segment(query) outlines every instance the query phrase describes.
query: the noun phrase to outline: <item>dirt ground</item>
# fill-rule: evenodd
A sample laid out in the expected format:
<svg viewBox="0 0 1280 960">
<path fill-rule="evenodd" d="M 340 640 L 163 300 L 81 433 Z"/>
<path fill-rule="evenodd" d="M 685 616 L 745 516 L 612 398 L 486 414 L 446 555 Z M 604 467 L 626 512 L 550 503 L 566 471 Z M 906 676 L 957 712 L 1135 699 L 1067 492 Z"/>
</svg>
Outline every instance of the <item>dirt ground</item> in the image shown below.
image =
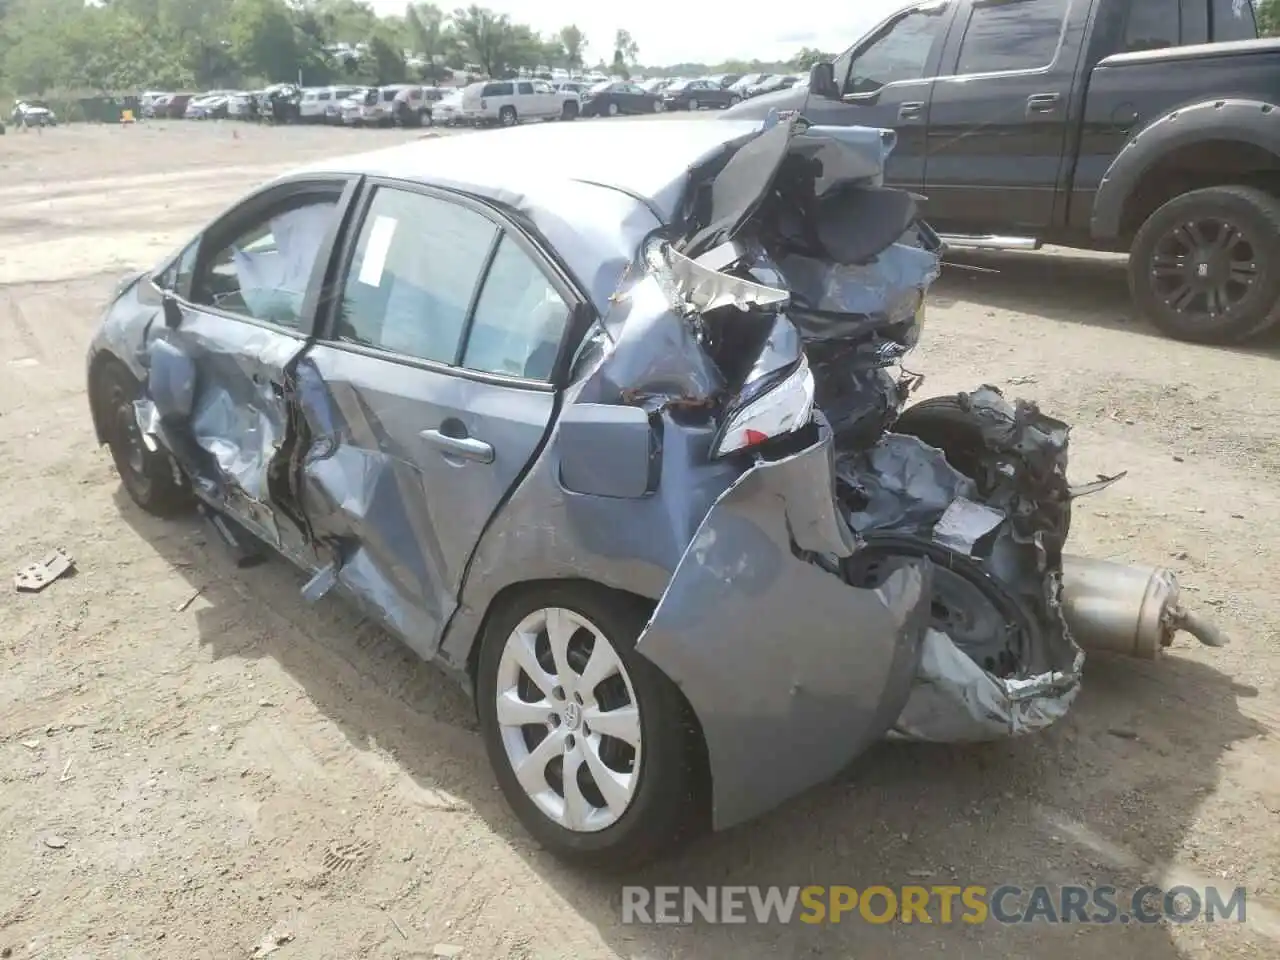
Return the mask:
<svg viewBox="0 0 1280 960">
<path fill-rule="evenodd" d="M 949 268 L 933 292 L 924 343 L 912 360 L 933 394 L 994 382 L 1074 424 L 1073 478 L 1129 470 L 1121 484 L 1076 505 L 1075 551 L 1172 566 L 1194 602 L 1220 618 L 1235 643 L 1219 652 L 1182 640 L 1161 664 L 1091 659 L 1084 689 L 1071 714 L 1042 737 L 970 748 L 880 746 L 841 779 L 748 826 L 707 838 L 630 882 L 698 884 L 1109 883 L 1129 890 L 1145 882 L 1248 887 L 1248 923 L 1103 926 L 893 925 L 640 927 L 621 924 L 619 880 L 571 872 L 536 849 L 501 802 L 466 697 L 336 598 L 306 607 L 297 574 L 280 562 L 240 572 L 197 523 L 162 523 L 132 508 L 92 436 L 84 391 L 83 349 L 96 316 L 124 269 L 149 265 L 252 184 L 298 161 L 393 141 L 409 134 L 172 123 L 0 137 L 0 570 L 14 570 L 58 545 L 75 555 L 76 574 L 35 595 L 0 590 L 0 956 L 247 958 L 267 934 L 283 934 L 274 960 L 457 955 L 467 958 L 890 958 L 1277 957 L 1280 917 L 1280 598 L 1275 590 L 1280 524 L 1280 344 L 1216 350 L 1166 341 L 1130 315 L 1121 261 L 1106 257 L 972 254 L 965 261 L 999 273 Z"/>
</svg>

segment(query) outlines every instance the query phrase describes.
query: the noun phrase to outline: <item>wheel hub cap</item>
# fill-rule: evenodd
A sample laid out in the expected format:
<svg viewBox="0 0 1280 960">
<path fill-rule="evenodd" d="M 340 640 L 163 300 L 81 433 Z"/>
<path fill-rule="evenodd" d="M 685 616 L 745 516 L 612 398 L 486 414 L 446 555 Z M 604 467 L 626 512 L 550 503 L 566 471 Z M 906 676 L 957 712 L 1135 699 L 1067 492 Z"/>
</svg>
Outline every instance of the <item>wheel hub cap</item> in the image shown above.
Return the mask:
<svg viewBox="0 0 1280 960">
<path fill-rule="evenodd" d="M 1151 279 L 1154 292 L 1169 308 L 1194 318 L 1212 321 L 1233 310 L 1252 293 L 1259 272 L 1253 240 L 1246 232 L 1234 224 L 1212 219 L 1203 219 L 1175 226 L 1157 244 L 1151 260 Z"/>
<path fill-rule="evenodd" d="M 567 732 L 577 732 L 581 723 L 581 711 L 576 703 L 570 703 L 565 706 L 563 714 L 563 723 L 564 727 Z"/>
</svg>

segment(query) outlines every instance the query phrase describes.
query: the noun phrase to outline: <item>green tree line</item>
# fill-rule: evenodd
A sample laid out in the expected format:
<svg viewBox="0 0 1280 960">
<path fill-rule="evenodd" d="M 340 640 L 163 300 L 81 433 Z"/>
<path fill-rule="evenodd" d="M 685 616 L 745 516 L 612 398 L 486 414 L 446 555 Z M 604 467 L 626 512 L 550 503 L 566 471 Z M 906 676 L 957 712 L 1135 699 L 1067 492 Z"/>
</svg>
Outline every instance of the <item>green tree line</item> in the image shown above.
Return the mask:
<svg viewBox="0 0 1280 960">
<path fill-rule="evenodd" d="M 1262 0 L 1255 2 L 1256 14 L 1260 33 L 1264 36 L 1272 37 L 1280 36 L 1280 0 Z"/>
<path fill-rule="evenodd" d="M 378 84 L 409 80 L 434 81 L 457 69 L 503 78 L 525 68 L 597 69 L 626 77 L 640 73 L 638 46 L 627 29 L 593 42 L 594 64 L 587 61 L 588 37 L 573 23 L 548 36 L 476 4 L 450 11 L 431 3 L 409 3 L 401 15 L 380 17 L 361 0 L 96 0 L 0 0 L 0 89 L 15 95 L 42 96 L 52 93 L 118 94 L 150 89 L 184 90 L 250 87 L 301 78 L 305 85 L 351 82 Z M 804 69 L 822 53 L 803 49 L 792 63 L 732 62 L 724 64 L 676 64 L 656 72 L 666 75 Z"/>
</svg>

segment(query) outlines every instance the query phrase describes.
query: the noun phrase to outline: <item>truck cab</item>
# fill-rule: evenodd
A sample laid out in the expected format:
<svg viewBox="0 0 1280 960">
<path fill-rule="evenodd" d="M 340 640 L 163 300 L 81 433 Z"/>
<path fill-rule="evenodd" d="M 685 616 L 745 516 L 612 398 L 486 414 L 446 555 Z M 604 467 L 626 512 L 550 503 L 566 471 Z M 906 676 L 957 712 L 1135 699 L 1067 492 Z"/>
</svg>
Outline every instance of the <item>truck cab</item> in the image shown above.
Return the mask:
<svg viewBox="0 0 1280 960">
<path fill-rule="evenodd" d="M 833 63 L 814 66 L 808 89 L 761 96 L 730 111 L 726 116 L 763 115 L 773 109 L 799 112 L 808 124 L 876 126 L 895 129 L 898 142 L 885 170 L 886 183 L 925 195 L 924 214 L 952 245 L 1028 249 L 1047 244 L 1144 254 L 1130 264 L 1136 302 L 1166 333 L 1214 343 L 1253 335 L 1272 321 L 1280 295 L 1280 242 L 1263 236 L 1280 209 L 1280 119 L 1272 110 L 1280 100 L 1280 41 L 1260 40 L 1251 0 L 916 0 L 883 15 Z M 1221 262 L 1212 239 L 1183 245 L 1180 253 L 1158 239 L 1139 244 L 1141 230 L 1166 203 L 1210 187 L 1234 189 L 1232 195 L 1201 196 L 1197 209 L 1209 209 L 1201 235 L 1222 241 L 1239 232 L 1254 237 L 1239 265 Z M 1172 256 L 1197 292 L 1194 310 L 1181 287 L 1153 293 L 1150 278 L 1157 256 Z M 1226 278 L 1215 293 L 1206 284 L 1219 274 Z M 1245 260 L 1258 274 L 1244 285 Z"/>
</svg>

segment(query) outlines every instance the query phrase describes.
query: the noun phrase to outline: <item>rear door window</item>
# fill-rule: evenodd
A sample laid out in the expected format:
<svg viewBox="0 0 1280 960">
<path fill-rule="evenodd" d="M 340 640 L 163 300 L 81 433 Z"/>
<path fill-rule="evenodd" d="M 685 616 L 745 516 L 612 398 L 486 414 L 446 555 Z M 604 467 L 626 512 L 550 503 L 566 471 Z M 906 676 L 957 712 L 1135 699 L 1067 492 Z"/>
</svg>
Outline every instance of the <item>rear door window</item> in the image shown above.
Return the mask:
<svg viewBox="0 0 1280 960">
<path fill-rule="evenodd" d="M 413 358 L 447 364 L 456 362 L 468 312 L 498 231 L 494 222 L 461 204 L 410 191 L 380 186 L 368 208 L 345 282 L 334 339 L 382 349 Z"/>
<path fill-rule="evenodd" d="M 551 379 L 560 344 L 567 328 L 570 310 L 542 269 L 508 233 L 501 241 L 479 297 L 462 361 L 463 366 L 476 371 L 542 381 Z"/>
<path fill-rule="evenodd" d="M 528 82 L 520 82 L 517 87 L 517 92 L 521 95 L 531 95 L 534 91 L 533 84 Z"/>
<path fill-rule="evenodd" d="M 978 0 L 973 5 L 960 50 L 957 75 L 1016 71 L 1045 68 L 1052 63 L 1057 51 L 1071 0 Z"/>
</svg>

